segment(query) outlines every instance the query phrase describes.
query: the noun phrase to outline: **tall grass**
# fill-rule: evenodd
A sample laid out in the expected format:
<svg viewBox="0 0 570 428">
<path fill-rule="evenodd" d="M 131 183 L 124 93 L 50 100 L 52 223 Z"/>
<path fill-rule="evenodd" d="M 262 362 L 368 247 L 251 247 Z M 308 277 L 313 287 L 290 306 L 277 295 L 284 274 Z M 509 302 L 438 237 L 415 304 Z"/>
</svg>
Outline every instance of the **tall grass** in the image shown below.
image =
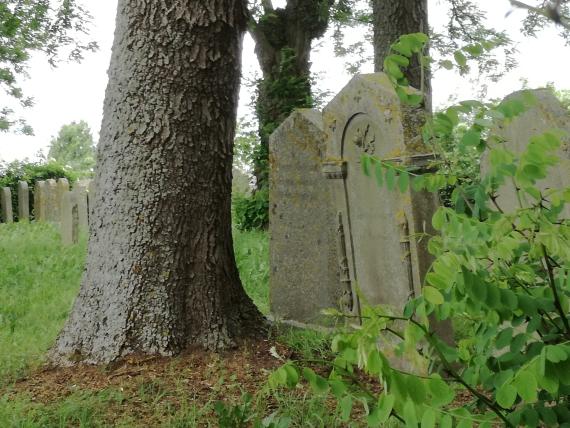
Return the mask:
<svg viewBox="0 0 570 428">
<path fill-rule="evenodd" d="M 85 240 L 75 246 L 65 247 L 61 245 L 59 234 L 56 228 L 50 224 L 22 223 L 0 224 L 0 384 L 8 378 L 20 375 L 26 368 L 36 366 L 42 362 L 45 353 L 52 343 L 64 323 L 79 286 L 85 255 Z"/>
</svg>

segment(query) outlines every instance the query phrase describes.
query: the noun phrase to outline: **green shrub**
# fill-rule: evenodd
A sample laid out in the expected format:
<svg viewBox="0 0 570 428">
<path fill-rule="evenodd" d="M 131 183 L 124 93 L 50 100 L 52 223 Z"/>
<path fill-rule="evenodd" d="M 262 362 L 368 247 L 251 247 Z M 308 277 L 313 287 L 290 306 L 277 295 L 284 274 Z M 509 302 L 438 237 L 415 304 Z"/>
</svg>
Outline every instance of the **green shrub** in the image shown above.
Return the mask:
<svg viewBox="0 0 570 428">
<path fill-rule="evenodd" d="M 234 225 L 240 230 L 255 230 L 264 229 L 268 226 L 269 220 L 268 216 L 269 210 L 268 189 L 262 189 L 250 195 L 240 194 L 234 196 L 233 203 Z"/>
<path fill-rule="evenodd" d="M 12 195 L 13 207 L 17 207 L 17 187 L 19 181 L 26 181 L 30 188 L 30 214 L 33 219 L 33 195 L 35 182 L 50 179 L 67 178 L 71 182 L 76 180 L 75 174 L 66 169 L 61 165 L 54 162 L 44 163 L 24 161 L 15 161 L 5 164 L 0 164 L 0 188 L 7 187 L 11 188 Z M 14 210 L 14 215 L 16 221 L 17 219 L 17 210 Z"/>
</svg>

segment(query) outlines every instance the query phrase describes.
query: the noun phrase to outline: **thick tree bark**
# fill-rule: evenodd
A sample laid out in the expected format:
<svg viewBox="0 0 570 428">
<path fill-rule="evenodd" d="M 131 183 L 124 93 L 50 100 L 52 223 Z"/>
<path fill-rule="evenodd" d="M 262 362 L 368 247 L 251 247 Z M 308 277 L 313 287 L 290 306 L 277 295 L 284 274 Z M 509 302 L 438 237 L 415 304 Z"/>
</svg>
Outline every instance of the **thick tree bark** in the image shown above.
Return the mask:
<svg viewBox="0 0 570 428">
<path fill-rule="evenodd" d="M 256 108 L 259 125 L 260 147 L 254 162 L 254 174 L 257 180 L 257 189 L 262 188 L 267 184 L 268 174 L 268 143 L 270 134 L 283 122 L 294 109 L 312 107 L 312 98 L 310 78 L 310 55 L 312 41 L 322 36 L 327 29 L 329 17 L 329 9 L 332 4 L 331 0 L 288 0 L 284 8 L 273 8 L 270 0 L 263 1 L 264 15 L 256 22 L 252 19 L 250 23 L 250 32 L 256 43 L 255 51 L 262 71 L 263 78 L 258 87 Z"/>
<path fill-rule="evenodd" d="M 374 56 L 375 71 L 382 71 L 384 59 L 390 52 L 390 47 L 401 35 L 420 32 L 429 33 L 427 0 L 402 0 L 398 1 L 388 0 L 373 0 Z M 426 106 L 429 111 L 431 89 L 430 76 L 427 68 L 422 72 L 418 59 L 414 57 L 405 74 L 411 86 L 419 89 L 423 88 L 428 97 L 428 102 Z"/>
<path fill-rule="evenodd" d="M 116 31 L 105 102 L 95 181 L 95 194 L 87 262 L 80 292 L 68 321 L 51 352 L 51 360 L 57 364 L 74 362 L 103 363 L 134 352 L 172 355 L 191 345 L 201 345 L 209 349 L 221 349 L 232 345 L 236 339 L 261 326 L 261 316 L 241 286 L 232 248 L 230 209 L 232 153 L 241 63 L 241 41 L 247 18 L 243 0 L 172 1 L 168 0 L 119 0 Z"/>
</svg>

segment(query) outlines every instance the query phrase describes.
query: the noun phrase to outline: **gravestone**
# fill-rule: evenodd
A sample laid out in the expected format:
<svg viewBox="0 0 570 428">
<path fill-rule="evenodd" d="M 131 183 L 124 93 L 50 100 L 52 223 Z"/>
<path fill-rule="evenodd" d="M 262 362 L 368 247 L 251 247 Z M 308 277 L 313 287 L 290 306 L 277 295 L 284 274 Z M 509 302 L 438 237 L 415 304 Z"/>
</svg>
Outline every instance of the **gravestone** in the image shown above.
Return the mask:
<svg viewBox="0 0 570 428">
<path fill-rule="evenodd" d="M 339 266 L 335 217 L 329 183 L 321 172 L 321 160 L 326 146 L 321 114 L 314 110 L 302 109 L 294 112 L 283 122 L 271 136 L 269 144 L 270 156 L 270 209 L 269 218 L 270 240 L 270 305 L 272 314 L 278 319 L 308 323 L 320 323 L 325 319 L 320 313 L 322 309 L 350 304 L 349 288 L 339 281 Z"/>
<path fill-rule="evenodd" d="M 13 223 L 13 215 L 12 202 L 11 189 L 8 187 L 4 187 L 0 189 L 0 212 L 2 221 L 6 223 Z"/>
<path fill-rule="evenodd" d="M 41 222 L 47 221 L 47 183 L 44 181 L 36 181 L 34 189 L 34 217 L 36 221 Z"/>
<path fill-rule="evenodd" d="M 29 190 L 28 183 L 24 181 L 18 181 L 18 217 L 19 221 L 29 220 Z"/>
<path fill-rule="evenodd" d="M 378 186 L 374 178 L 368 177 L 362 171 L 361 158 L 364 153 L 403 167 L 414 166 L 419 174 L 428 168 L 433 155 L 422 153 L 420 128 L 421 120 L 409 120 L 413 115 L 409 108 L 403 111 L 398 97 L 387 76 L 382 73 L 355 76 L 349 83 L 323 110 L 324 128 L 327 135 L 327 152 L 323 167 L 324 174 L 329 178 L 335 193 L 335 208 L 344 232 L 350 282 L 355 290 L 360 290 L 365 303 L 393 308 L 399 314 L 409 298 L 419 293 L 425 275 L 432 261 L 432 257 L 427 251 L 426 239 L 421 241 L 415 238 L 423 233 L 434 234 L 430 220 L 438 206 L 437 195 L 426 192 L 407 190 L 403 193 Z"/>
<path fill-rule="evenodd" d="M 505 125 L 493 130 L 493 133 L 502 138 L 507 149 L 518 155 L 525 151 L 532 137 L 541 135 L 548 131 L 559 130 L 563 132 L 562 145 L 558 153 L 561 162 L 557 165 L 549 168 L 547 177 L 536 184 L 542 190 L 551 188 L 561 189 L 570 187 L 570 114 L 548 88 L 530 91 L 534 102 L 521 114 Z M 499 197 L 497 200 L 500 207 L 507 212 L 512 211 L 520 207 L 514 186 L 507 184 L 500 188 L 498 192 Z M 507 96 L 506 101 L 524 97 L 524 91 L 519 91 Z M 566 217 L 570 219 L 570 206 L 566 206 Z M 482 166 L 483 171 L 487 171 L 488 165 L 486 159 Z M 524 207 L 526 202 L 522 201 Z"/>
<path fill-rule="evenodd" d="M 70 245 L 78 243 L 79 227 L 79 217 L 78 208 L 77 193 L 71 192 L 67 192 L 62 195 L 61 214 L 61 231 L 62 243 L 65 245 Z"/>
<path fill-rule="evenodd" d="M 78 227 L 80 232 L 83 233 L 88 231 L 88 212 L 87 187 L 89 183 L 81 182 L 77 182 L 73 187 L 72 193 L 74 193 L 77 202 L 78 218 Z"/>
<path fill-rule="evenodd" d="M 57 208 L 56 221 L 61 222 L 62 215 L 61 212 L 63 201 L 64 195 L 70 191 L 70 186 L 68 180 L 65 178 L 59 178 L 57 181 L 57 192 L 56 196 L 57 200 L 56 199 Z"/>
<path fill-rule="evenodd" d="M 56 180 L 52 179 L 48 179 L 46 182 L 46 221 L 54 223 L 59 221 L 59 212 L 58 197 L 57 184 Z"/>
</svg>

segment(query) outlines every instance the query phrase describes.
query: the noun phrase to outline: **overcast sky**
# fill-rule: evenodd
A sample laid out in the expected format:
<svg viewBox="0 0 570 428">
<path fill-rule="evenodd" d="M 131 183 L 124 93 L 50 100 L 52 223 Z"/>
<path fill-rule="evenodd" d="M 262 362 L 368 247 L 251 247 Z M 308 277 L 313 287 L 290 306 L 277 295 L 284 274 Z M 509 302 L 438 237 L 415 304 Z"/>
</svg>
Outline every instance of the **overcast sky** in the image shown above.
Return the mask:
<svg viewBox="0 0 570 428">
<path fill-rule="evenodd" d="M 8 133 L 0 133 L 0 160 L 31 158 L 41 149 L 47 152 L 51 137 L 57 134 L 62 125 L 75 121 L 84 120 L 88 122 L 97 140 L 101 123 L 102 109 L 115 22 L 116 0 L 84 0 L 94 19 L 91 35 L 101 46 L 97 53 L 87 53 L 83 63 L 64 63 L 54 70 L 41 55 L 34 56 L 29 63 L 30 78 L 22 83 L 25 94 L 35 98 L 35 106 L 20 112 L 34 128 L 35 136 L 25 136 Z M 496 28 L 508 30 L 512 38 L 517 42 L 519 67 L 504 77 L 500 83 L 490 85 L 489 96 L 502 97 L 522 87 L 521 78 L 527 79 L 530 87 L 540 87 L 551 81 L 559 89 L 570 89 L 570 47 L 566 47 L 554 27 L 540 33 L 537 39 L 523 37 L 520 33 L 520 22 L 525 13 L 518 11 L 505 16 L 510 9 L 508 0 L 479 0 L 480 5 L 488 10 L 490 23 Z M 330 44 L 324 44 L 312 57 L 314 73 L 319 73 L 319 87 L 334 93 L 341 89 L 351 77 L 344 71 L 343 60 L 335 59 L 331 51 Z M 475 98 L 477 89 L 468 80 L 457 76 L 451 72 L 443 71 L 436 74 L 433 85 L 435 106 L 444 106 L 452 95 L 461 99 Z M 259 73 L 251 39 L 246 37 L 243 56 L 244 66 L 244 77 L 252 77 Z M 447 18 L 438 5 L 443 0 L 430 0 L 430 25 L 437 27 Z M 251 96 L 246 88 L 242 88 L 240 100 L 240 115 L 246 114 Z M 372 64 L 363 67 L 362 72 L 372 72 Z"/>
</svg>

